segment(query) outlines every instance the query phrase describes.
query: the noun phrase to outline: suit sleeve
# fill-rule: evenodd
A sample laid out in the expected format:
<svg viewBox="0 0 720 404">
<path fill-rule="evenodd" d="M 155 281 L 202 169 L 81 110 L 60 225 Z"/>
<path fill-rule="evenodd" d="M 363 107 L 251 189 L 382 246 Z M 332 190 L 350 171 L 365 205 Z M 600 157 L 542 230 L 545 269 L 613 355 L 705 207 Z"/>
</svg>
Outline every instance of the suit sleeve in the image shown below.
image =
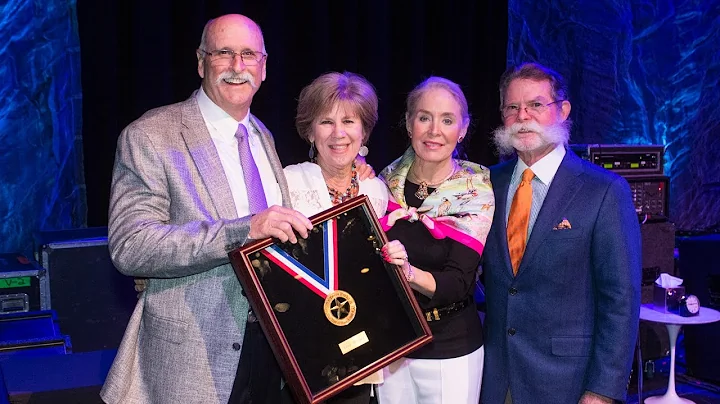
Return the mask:
<svg viewBox="0 0 720 404">
<path fill-rule="evenodd" d="M 634 349 L 638 332 L 639 318 L 641 274 L 641 239 L 638 221 L 627 182 L 621 178 L 616 178 L 610 185 L 602 203 L 594 228 L 591 254 L 593 273 L 592 273 L 597 302 L 596 320 L 594 330 L 594 345 L 586 379 L 586 390 L 619 400 L 625 397 Z"/>
<path fill-rule="evenodd" d="M 247 239 L 250 217 L 229 220 L 213 219 L 209 213 L 203 212 L 195 217 L 185 222 L 175 223 L 171 222 L 170 209 L 172 204 L 182 202 L 172 199 L 171 183 L 166 172 L 167 167 L 146 133 L 131 125 L 123 131 L 119 137 L 111 189 L 109 213 L 109 249 L 114 264 L 121 273 L 132 276 L 170 278 L 186 276 L 204 272 L 229 262 L 227 251 L 234 246 L 238 246 Z M 199 207 L 188 205 L 188 212 Z"/>
</svg>

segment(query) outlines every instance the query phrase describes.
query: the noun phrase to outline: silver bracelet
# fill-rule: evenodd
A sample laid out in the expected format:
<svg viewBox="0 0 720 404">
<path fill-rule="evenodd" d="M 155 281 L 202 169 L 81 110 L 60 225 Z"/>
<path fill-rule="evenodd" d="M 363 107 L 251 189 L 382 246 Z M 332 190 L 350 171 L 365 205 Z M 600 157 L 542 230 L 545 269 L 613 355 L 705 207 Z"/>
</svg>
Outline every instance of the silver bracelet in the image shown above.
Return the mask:
<svg viewBox="0 0 720 404">
<path fill-rule="evenodd" d="M 412 267 L 406 259 L 405 263 L 407 264 L 407 272 L 405 273 L 405 277 L 408 282 L 410 282 L 414 280 L 414 272 L 412 268 Z"/>
</svg>

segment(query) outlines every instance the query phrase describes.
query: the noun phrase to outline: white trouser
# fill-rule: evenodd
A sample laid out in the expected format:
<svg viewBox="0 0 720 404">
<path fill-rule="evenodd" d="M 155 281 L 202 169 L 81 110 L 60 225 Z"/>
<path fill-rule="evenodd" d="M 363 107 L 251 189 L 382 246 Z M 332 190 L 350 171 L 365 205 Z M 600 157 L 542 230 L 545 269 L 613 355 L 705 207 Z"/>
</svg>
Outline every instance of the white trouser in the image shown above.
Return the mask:
<svg viewBox="0 0 720 404">
<path fill-rule="evenodd" d="M 377 387 L 377 396 L 379 404 L 477 404 L 480 396 L 484 356 L 484 346 L 471 353 L 461 357 L 446 359 L 418 359 L 402 358 L 383 369 L 384 382 Z"/>
</svg>

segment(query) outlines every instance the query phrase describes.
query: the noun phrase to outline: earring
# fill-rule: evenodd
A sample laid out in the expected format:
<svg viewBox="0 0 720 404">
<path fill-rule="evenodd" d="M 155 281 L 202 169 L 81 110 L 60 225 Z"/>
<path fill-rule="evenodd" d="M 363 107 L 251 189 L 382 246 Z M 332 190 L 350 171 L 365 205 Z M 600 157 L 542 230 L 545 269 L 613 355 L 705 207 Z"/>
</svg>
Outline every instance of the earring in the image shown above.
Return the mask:
<svg viewBox="0 0 720 404">
<path fill-rule="evenodd" d="M 459 137 L 458 142 L 459 143 L 461 143 L 463 141 L 464 137 Z"/>
<path fill-rule="evenodd" d="M 367 156 L 369 152 L 369 150 L 367 146 L 363 145 L 364 146 L 361 146 L 358 152 L 359 155 L 363 157 Z"/>
<path fill-rule="evenodd" d="M 314 142 L 310 142 L 310 148 L 308 154 L 310 161 L 314 161 L 315 151 L 315 149 Z"/>
</svg>

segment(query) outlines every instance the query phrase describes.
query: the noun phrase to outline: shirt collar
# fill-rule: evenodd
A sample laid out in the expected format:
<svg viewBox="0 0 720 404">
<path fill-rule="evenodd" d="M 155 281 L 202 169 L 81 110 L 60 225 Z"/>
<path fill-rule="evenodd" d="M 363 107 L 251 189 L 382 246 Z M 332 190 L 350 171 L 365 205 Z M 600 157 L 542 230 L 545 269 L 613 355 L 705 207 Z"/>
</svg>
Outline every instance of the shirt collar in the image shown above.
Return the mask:
<svg viewBox="0 0 720 404">
<path fill-rule="evenodd" d="M 197 93 L 196 98 L 202 115 L 205 120 L 207 125 L 212 128 L 224 139 L 229 140 L 233 138 L 238 127 L 238 124 L 241 123 L 245 126 L 249 133 L 252 133 L 250 125 L 250 110 L 241 121 L 237 121 L 221 108 L 214 103 L 207 95 L 201 86 Z"/>
<path fill-rule="evenodd" d="M 521 159 L 519 157 L 515 172 L 518 173 L 522 173 L 527 168 L 531 168 L 536 177 L 546 185 L 550 185 L 565 155 L 566 150 L 563 144 L 558 144 L 550 153 L 543 157 L 530 167 Z"/>
</svg>

